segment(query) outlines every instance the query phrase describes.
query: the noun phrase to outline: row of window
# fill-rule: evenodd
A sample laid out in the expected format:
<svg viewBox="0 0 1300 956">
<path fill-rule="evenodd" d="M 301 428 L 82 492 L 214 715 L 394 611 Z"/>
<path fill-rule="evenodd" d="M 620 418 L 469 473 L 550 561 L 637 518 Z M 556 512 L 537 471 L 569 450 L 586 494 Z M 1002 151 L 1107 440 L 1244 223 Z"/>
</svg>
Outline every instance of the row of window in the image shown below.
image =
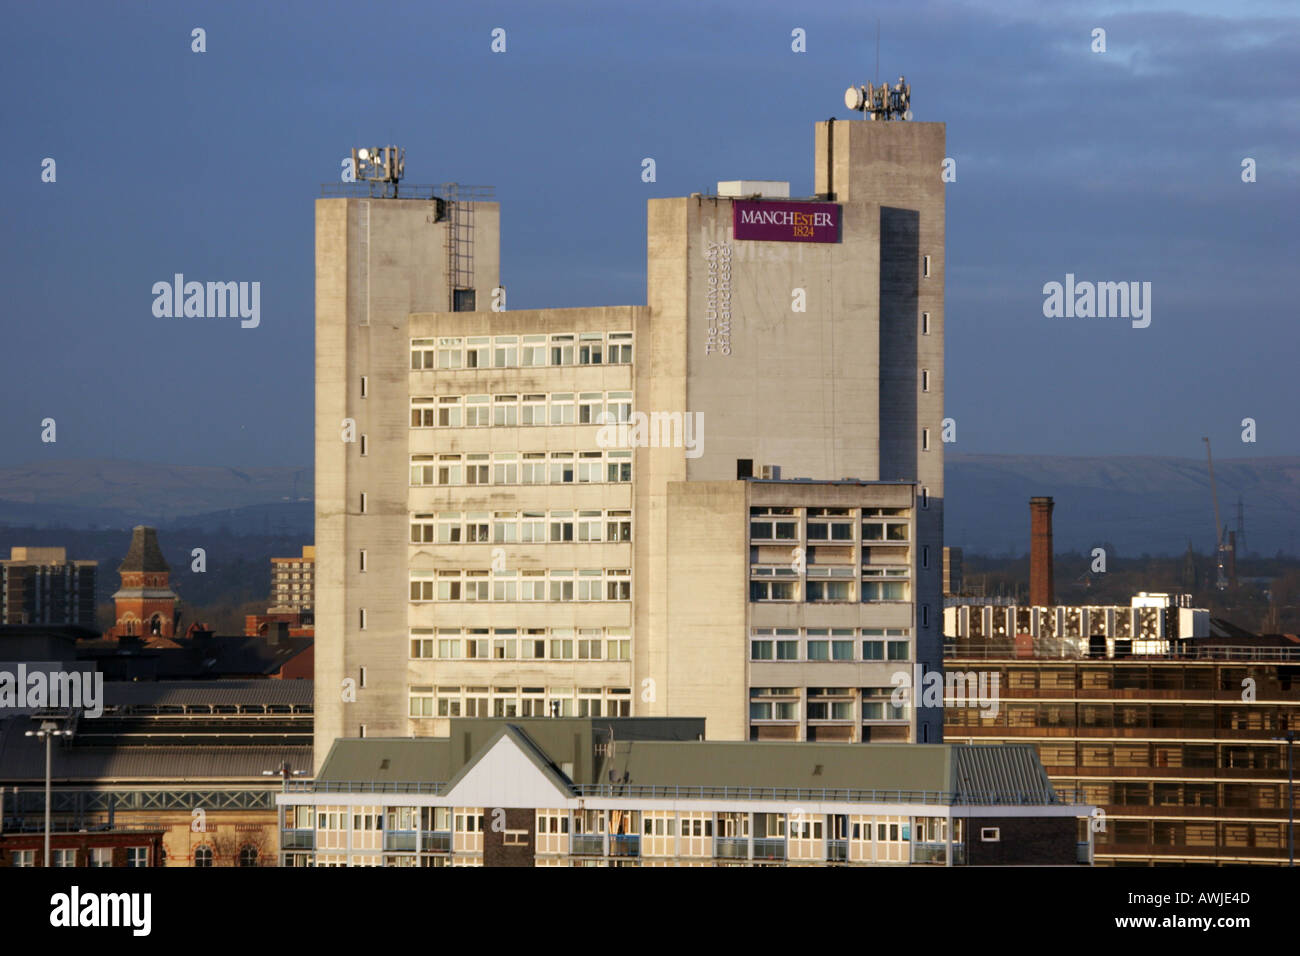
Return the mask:
<svg viewBox="0 0 1300 956">
<path fill-rule="evenodd" d="M 90 848 L 86 853 L 85 866 L 96 868 L 111 867 L 113 850 L 110 846 L 101 848 Z M 76 857 L 78 851 L 74 848 L 51 849 L 50 860 L 51 866 L 68 868 L 77 866 Z M 126 867 L 148 867 L 149 847 L 126 847 Z M 36 867 L 36 849 L 11 851 L 11 867 Z"/>
<path fill-rule="evenodd" d="M 894 687 L 840 688 L 807 688 L 805 694 L 797 687 L 758 687 L 750 689 L 749 717 L 751 721 L 799 721 L 803 707 L 808 721 L 895 721 L 908 719 L 908 703 L 896 705 L 891 701 Z"/>
<path fill-rule="evenodd" d="M 1300 723 L 1300 708 L 1279 708 L 1265 704 L 1219 705 L 1168 703 L 1163 704 L 1070 702 L 1052 703 L 1022 703 L 1012 701 L 993 714 L 981 712 L 975 713 L 954 706 L 944 719 L 953 725 L 970 726 L 1050 727 L 1061 730 L 1127 728 L 1136 730 L 1209 729 L 1271 732 L 1293 728 Z"/>
<path fill-rule="evenodd" d="M 411 628 L 410 655 L 412 659 L 462 660 L 543 660 L 630 661 L 630 630 L 626 628 L 436 628 Z"/>
<path fill-rule="evenodd" d="M 484 812 L 478 808 L 426 807 L 360 807 L 349 809 L 303 805 L 285 807 L 285 825 L 287 829 L 299 829 L 327 831 L 386 832 L 412 832 L 418 830 L 433 832 L 479 833 L 484 832 Z"/>
<path fill-rule="evenodd" d="M 463 337 L 419 338 L 411 340 L 411 370 L 421 370 L 556 367 L 580 365 L 623 365 L 632 363 L 633 332 L 599 332 Z"/>
<path fill-rule="evenodd" d="M 863 569 L 864 578 L 861 582 L 840 580 L 779 580 L 778 576 L 789 571 L 778 568 L 751 570 L 754 577 L 750 582 L 749 601 L 754 602 L 867 602 L 905 602 L 910 600 L 910 581 L 878 580 L 889 575 L 880 572 L 886 569 Z M 853 573 L 853 568 L 845 568 L 849 573 Z"/>
<path fill-rule="evenodd" d="M 1084 802 L 1095 805 L 1146 806 L 1170 807 L 1179 806 L 1239 809 L 1276 810 L 1288 808 L 1289 802 L 1285 784 L 1227 784 L 1159 783 L 1124 781 L 1109 781 L 1098 783 L 1086 778 L 1081 778 L 1072 784 L 1082 791 Z"/>
<path fill-rule="evenodd" d="M 1074 767 L 1077 762 L 1084 766 L 1143 768 L 1188 768 L 1207 769 L 1214 768 L 1267 771 L 1286 770 L 1287 760 L 1283 743 L 1209 745 L 1160 743 L 1094 744 L 1066 743 L 1039 744 L 1040 757 L 1044 765 Z"/>
<path fill-rule="evenodd" d="M 1167 848 L 1173 847 L 1202 848 L 1203 853 L 1210 849 L 1231 849 L 1243 850 L 1251 847 L 1271 851 L 1269 855 L 1281 858 L 1284 849 L 1288 846 L 1287 827 L 1283 824 L 1211 823 L 1172 821 L 1148 821 L 1110 820 L 1106 829 L 1097 833 L 1095 839 L 1098 847 L 1113 846 L 1121 848 L 1127 845 L 1140 846 L 1152 844 Z"/>
<path fill-rule="evenodd" d="M 414 718 L 494 717 L 501 718 L 545 717 L 615 717 L 631 715 L 631 688 L 578 687 L 557 688 L 549 687 L 455 687 L 419 685 L 409 687 L 409 717 Z"/>
<path fill-rule="evenodd" d="M 536 834 L 540 836 L 563 835 L 639 835 L 647 837 L 699 837 L 748 838 L 752 831 L 757 838 L 840 839 L 886 842 L 910 841 L 915 827 L 918 839 L 942 840 L 946 833 L 943 819 L 924 818 L 909 822 L 881 822 L 876 818 L 850 820 L 846 814 L 817 814 L 680 812 L 625 810 L 575 810 L 553 808 L 536 810 Z M 418 831 L 468 834 L 485 832 L 485 815 L 479 808 L 425 807 L 397 807 L 349 810 L 300 806 L 286 807 L 286 825 L 291 829 L 334 831 L 409 833 Z"/>
<path fill-rule="evenodd" d="M 789 507 L 752 507 L 750 511 L 750 539 L 754 542 L 779 541 L 783 542 L 818 541 L 851 543 L 856 540 L 855 529 L 861 524 L 861 541 L 883 543 L 905 543 L 909 541 L 910 508 L 808 508 L 806 519 L 799 512 L 806 510 Z M 805 533 L 800 537 L 801 527 Z"/>
<path fill-rule="evenodd" d="M 1000 673 L 1003 686 L 1014 690 L 1137 690 L 1240 691 L 1243 679 L 1250 677 L 1256 681 L 1260 692 L 1267 688 L 1276 694 L 1286 693 L 1294 685 L 1288 665 L 1244 667 L 1193 665 L 1166 662 L 1154 665 L 1144 664 L 1086 663 L 1024 668 L 996 666 L 991 670 Z"/>
<path fill-rule="evenodd" d="M 909 632 L 907 628 L 863 628 L 859 633 L 855 628 L 806 629 L 802 639 L 798 628 L 753 628 L 751 632 L 750 659 L 756 661 L 879 661 L 883 660 L 900 661 L 910 660 L 910 641 L 906 639 Z M 856 656 L 860 647 L 861 657 Z"/>
<path fill-rule="evenodd" d="M 451 601 L 556 602 L 629 601 L 631 597 L 630 569 L 543 569 L 518 571 L 512 570 L 476 570 L 410 571 L 410 598 L 411 602 Z"/>
<path fill-rule="evenodd" d="M 574 832 L 602 835 L 609 831 L 616 833 L 638 833 L 646 837 L 702 837 L 713 837 L 715 833 L 714 814 L 693 812 L 680 814 L 632 810 L 611 812 L 618 815 L 618 822 L 606 821 L 602 811 L 594 811 L 595 816 L 588 820 L 581 811 L 573 815 Z M 754 830 L 764 839 L 788 836 L 792 839 L 823 839 L 827 819 L 822 815 L 808 817 L 801 813 L 795 818 L 779 813 L 754 814 Z M 851 838 L 856 841 L 871 841 L 874 832 L 878 842 L 902 842 L 911 840 L 911 824 L 887 823 L 853 822 L 850 827 L 844 815 L 832 815 L 831 839 Z M 562 810 L 537 810 L 537 834 L 570 834 L 570 814 Z M 732 839 L 749 838 L 749 814 L 718 814 L 717 836 Z M 929 825 L 942 833 L 944 820 L 936 820 Z M 920 821 L 917 827 L 924 830 L 926 822 Z M 640 827 L 635 826 L 639 815 Z"/>
<path fill-rule="evenodd" d="M 632 391 L 584 392 L 448 396 L 411 398 L 410 423 L 412 428 L 506 427 L 560 425 L 600 425 L 631 421 Z"/>
<path fill-rule="evenodd" d="M 193 856 L 193 866 L 197 868 L 208 868 L 214 866 L 214 853 L 212 847 L 205 844 L 195 848 Z M 238 854 L 237 865 L 241 867 L 255 867 L 259 865 L 259 850 L 254 846 L 250 844 L 241 847 Z"/>
<path fill-rule="evenodd" d="M 414 455 L 410 459 L 410 485 L 415 486 L 441 486 L 594 483 L 623 483 L 632 481 L 632 452 L 628 450 L 557 452 L 526 452 Z"/>
<path fill-rule="evenodd" d="M 413 515 L 410 527 L 410 544 L 499 543 L 630 542 L 632 534 L 631 510 L 606 509 L 579 510 L 470 512 L 444 512 Z"/>
</svg>

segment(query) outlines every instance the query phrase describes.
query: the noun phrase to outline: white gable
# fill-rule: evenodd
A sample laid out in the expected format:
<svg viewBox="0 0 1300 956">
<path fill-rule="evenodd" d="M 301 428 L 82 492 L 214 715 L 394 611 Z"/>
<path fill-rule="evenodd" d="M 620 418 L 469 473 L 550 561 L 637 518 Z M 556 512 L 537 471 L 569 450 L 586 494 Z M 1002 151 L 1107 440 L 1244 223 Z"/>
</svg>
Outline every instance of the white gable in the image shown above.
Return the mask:
<svg viewBox="0 0 1300 956">
<path fill-rule="evenodd" d="M 492 748 L 457 783 L 447 796 L 454 801 L 454 806 L 477 807 L 540 808 L 564 806 L 569 796 L 526 755 L 509 735 L 503 735 Z"/>
</svg>

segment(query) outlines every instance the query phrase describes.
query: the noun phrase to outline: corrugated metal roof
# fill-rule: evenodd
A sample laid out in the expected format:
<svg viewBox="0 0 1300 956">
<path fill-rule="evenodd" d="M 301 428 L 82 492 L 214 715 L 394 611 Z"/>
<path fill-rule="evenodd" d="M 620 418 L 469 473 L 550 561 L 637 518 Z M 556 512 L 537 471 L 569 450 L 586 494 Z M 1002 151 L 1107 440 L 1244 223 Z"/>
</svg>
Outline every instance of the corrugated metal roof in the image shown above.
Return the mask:
<svg viewBox="0 0 1300 956">
<path fill-rule="evenodd" d="M 1009 803 L 1040 804 L 1057 802 L 1055 791 L 1033 744 L 999 744 L 995 745 L 953 745 L 952 787 L 961 803 Z"/>
<path fill-rule="evenodd" d="M 247 679 L 243 680 L 178 681 L 109 681 L 104 684 L 105 704 L 111 706 L 260 705 L 312 705 L 314 682 L 308 679 Z"/>
<path fill-rule="evenodd" d="M 310 772 L 312 768 L 311 746 L 187 746 L 105 748 L 68 746 L 54 748 L 51 779 L 60 783 L 152 782 L 169 783 L 247 779 L 263 779 L 263 771 L 277 769 L 283 761 L 288 761 L 292 769 Z M 10 785 L 20 782 L 44 782 L 44 743 L 38 739 L 7 733 L 0 736 L 0 779 Z"/>
</svg>

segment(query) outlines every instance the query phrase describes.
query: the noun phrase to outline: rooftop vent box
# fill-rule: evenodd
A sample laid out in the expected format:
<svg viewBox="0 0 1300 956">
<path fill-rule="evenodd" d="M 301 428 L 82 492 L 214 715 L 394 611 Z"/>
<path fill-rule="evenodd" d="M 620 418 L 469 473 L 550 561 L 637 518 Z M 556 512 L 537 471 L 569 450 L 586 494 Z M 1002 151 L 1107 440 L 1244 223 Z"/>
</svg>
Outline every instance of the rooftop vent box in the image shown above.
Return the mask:
<svg viewBox="0 0 1300 956">
<path fill-rule="evenodd" d="M 719 197 L 742 197 L 759 196 L 767 198 L 790 198 L 790 186 L 788 181 L 738 180 L 735 181 L 719 181 L 717 187 L 717 193 Z"/>
</svg>

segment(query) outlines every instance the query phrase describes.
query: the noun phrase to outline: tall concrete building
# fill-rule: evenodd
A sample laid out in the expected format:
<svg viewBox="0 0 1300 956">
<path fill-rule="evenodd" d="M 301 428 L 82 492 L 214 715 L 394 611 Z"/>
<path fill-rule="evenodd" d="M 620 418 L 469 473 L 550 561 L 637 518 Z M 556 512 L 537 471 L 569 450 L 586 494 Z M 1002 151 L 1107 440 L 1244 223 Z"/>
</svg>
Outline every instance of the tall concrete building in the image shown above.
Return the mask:
<svg viewBox="0 0 1300 956">
<path fill-rule="evenodd" d="M 338 736 L 446 735 L 452 717 L 700 716 L 713 738 L 939 742 L 941 713 L 891 701 L 897 674 L 941 666 L 944 197 L 942 123 L 830 121 L 815 125 L 815 197 L 790 201 L 786 183 L 720 182 L 719 195 L 649 200 L 646 306 L 500 311 L 497 204 L 439 199 L 322 198 L 317 204 L 317 763 Z"/>
<path fill-rule="evenodd" d="M 0 624 L 10 625 L 31 624 L 69 624 L 93 626 L 95 618 L 95 585 L 97 561 L 68 561 L 65 547 L 12 547 L 10 559 L 0 561 Z"/>
<path fill-rule="evenodd" d="M 272 605 L 268 610 L 268 614 L 289 613 L 297 614 L 304 623 L 310 624 L 314 600 L 315 546 L 303 546 L 298 557 L 271 557 Z"/>
</svg>

